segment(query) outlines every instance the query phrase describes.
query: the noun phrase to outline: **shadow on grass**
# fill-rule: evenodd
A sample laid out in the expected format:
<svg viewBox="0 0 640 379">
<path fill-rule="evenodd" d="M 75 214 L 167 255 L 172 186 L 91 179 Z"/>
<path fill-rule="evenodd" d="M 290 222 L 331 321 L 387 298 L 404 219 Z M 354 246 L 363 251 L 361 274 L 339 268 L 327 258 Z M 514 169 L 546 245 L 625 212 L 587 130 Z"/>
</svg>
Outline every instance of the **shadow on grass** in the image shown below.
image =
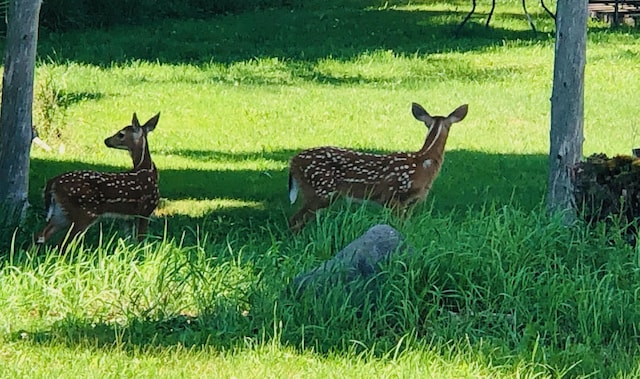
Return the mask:
<svg viewBox="0 0 640 379">
<path fill-rule="evenodd" d="M 222 350 L 230 349 L 240 344 L 247 332 L 239 332 L 243 325 L 247 327 L 247 322 L 243 322 L 235 317 L 229 317 L 227 322 L 237 321 L 237 325 L 225 325 L 236 330 L 230 330 L 222 325 L 219 316 L 213 317 L 207 316 L 195 317 L 184 315 L 179 315 L 157 320 L 132 319 L 127 326 L 122 326 L 115 323 L 93 322 L 81 319 L 67 318 L 57 321 L 49 331 L 19 331 L 9 336 L 12 341 L 26 340 L 38 344 L 62 343 L 68 346 L 78 345 L 83 346 L 90 345 L 102 348 L 107 348 L 119 346 L 131 351 L 141 348 L 174 346 L 178 345 L 186 347 L 213 346 Z"/>
<path fill-rule="evenodd" d="M 280 228 L 286 229 L 286 220 L 300 205 L 289 205 L 288 192 L 288 173 L 286 169 L 265 171 L 244 169 L 236 170 L 166 169 L 160 168 L 160 190 L 162 201 L 159 211 L 160 216 L 151 223 L 150 230 L 152 235 L 160 236 L 166 233 L 177 238 L 186 230 L 197 230 L 204 224 L 212 225 L 212 233 L 221 238 L 232 230 L 247 228 L 253 230 L 262 225 L 273 223 Z M 487 204 L 509 204 L 526 209 L 533 209 L 542 201 L 546 191 L 547 171 L 547 157 L 542 155 L 524 155 L 490 154 L 474 151 L 458 150 L 447 152 L 442 170 L 423 206 L 432 207 L 435 214 L 446 214 L 480 209 Z M 29 200 L 32 206 L 26 223 L 16 236 L 17 246 L 27 246 L 31 241 L 31 234 L 45 225 L 42 192 L 47 179 L 63 172 L 78 170 L 121 171 L 122 168 L 104 165 L 93 165 L 80 162 L 33 159 L 31 165 Z M 185 156 L 201 161 L 241 162 L 248 160 L 280 161 L 284 167 L 296 152 L 291 150 L 234 154 L 229 152 L 178 150 L 167 154 Z M 11 235 L 5 231 L 0 249 L 5 252 L 11 244 Z M 107 231 L 114 231 L 114 226 L 107 226 Z M 181 202 L 181 206 L 171 207 Z"/>
<path fill-rule="evenodd" d="M 432 189 L 430 196 L 436 198 L 436 209 L 448 209 L 461 206 L 479 207 L 488 202 L 507 203 L 513 202 L 526 208 L 533 208 L 543 198 L 546 185 L 547 157 L 543 155 L 525 155 L 493 154 L 464 150 L 447 151 L 442 170 Z M 165 169 L 159 167 L 161 197 L 168 201 L 188 199 L 200 200 L 213 199 L 232 199 L 247 202 L 263 202 L 267 209 L 273 211 L 269 204 L 280 206 L 288 202 L 288 170 L 248 170 Z M 37 208 L 42 208 L 41 191 L 47 179 L 64 172 L 76 170 L 121 171 L 121 167 L 87 164 L 82 162 L 33 159 L 31 165 L 30 184 L 30 202 Z M 281 150 L 270 152 L 231 153 L 227 152 L 198 150 L 171 150 L 163 154 L 187 157 L 199 161 L 223 161 L 231 164 L 247 161 L 274 161 L 286 166 L 296 150 Z"/>
<path fill-rule="evenodd" d="M 106 94 L 99 92 L 79 92 L 61 91 L 55 96 L 59 97 L 55 100 L 60 107 L 66 108 L 72 105 L 85 101 L 94 100 L 98 100 L 104 98 Z"/>
<path fill-rule="evenodd" d="M 288 61 L 305 62 L 316 62 L 323 59 L 350 60 L 363 54 L 381 50 L 404 55 L 427 55 L 450 51 L 466 52 L 502 45 L 506 41 L 525 44 L 532 41 L 547 40 L 553 37 L 552 33 L 527 30 L 512 30 L 492 26 L 488 28 L 475 21 L 487 18 L 487 13 L 477 12 L 456 39 L 454 32 L 468 11 L 440 11 L 408 9 L 374 9 L 363 6 L 359 8 L 328 7 L 324 9 L 272 9 L 218 17 L 204 20 L 165 20 L 140 26 L 122 26 L 103 31 L 56 33 L 45 34 L 40 39 L 38 52 L 40 57 L 57 63 L 72 62 L 108 67 L 115 63 L 138 61 L 157 62 L 171 64 L 207 64 L 211 62 L 229 64 L 263 58 L 277 57 Z M 496 14 L 493 19 L 505 17 L 522 21 L 523 25 L 528 25 L 524 14 Z M 542 25 L 554 25 L 547 15 L 537 14 L 534 18 Z"/>
</svg>

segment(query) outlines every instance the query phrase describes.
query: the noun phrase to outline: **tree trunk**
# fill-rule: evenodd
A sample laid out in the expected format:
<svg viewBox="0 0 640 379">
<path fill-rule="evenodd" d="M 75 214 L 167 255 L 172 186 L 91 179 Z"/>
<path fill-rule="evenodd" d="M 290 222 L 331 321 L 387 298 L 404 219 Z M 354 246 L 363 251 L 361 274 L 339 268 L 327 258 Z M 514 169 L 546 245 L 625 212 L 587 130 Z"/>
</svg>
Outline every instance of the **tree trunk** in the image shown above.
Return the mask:
<svg viewBox="0 0 640 379">
<path fill-rule="evenodd" d="M 571 173 L 574 166 L 582 157 L 584 113 L 584 72 L 586 60 L 587 8 L 588 0 L 558 0 L 557 5 L 556 36 L 554 70 L 553 87 L 551 99 L 551 121 L 549 167 L 549 183 L 547 203 L 549 210 L 553 212 L 564 212 L 567 223 L 575 219 L 575 206 Z"/>
<path fill-rule="evenodd" d="M 24 216 L 28 205 L 28 187 L 29 159 L 32 136 L 32 112 L 34 77 L 39 15 L 41 0 L 11 0 L 8 7 L 8 22 L 2 92 L 2 103 L 0 116 L 0 226 L 17 226 Z"/>
</svg>

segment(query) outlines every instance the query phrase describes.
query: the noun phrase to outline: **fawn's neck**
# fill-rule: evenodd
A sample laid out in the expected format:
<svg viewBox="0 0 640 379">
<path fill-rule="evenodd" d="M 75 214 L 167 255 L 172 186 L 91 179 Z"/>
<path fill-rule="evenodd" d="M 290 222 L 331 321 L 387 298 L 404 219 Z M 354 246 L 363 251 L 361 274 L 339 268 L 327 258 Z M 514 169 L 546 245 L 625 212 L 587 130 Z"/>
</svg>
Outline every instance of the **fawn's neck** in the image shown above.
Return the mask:
<svg viewBox="0 0 640 379">
<path fill-rule="evenodd" d="M 155 170 L 155 166 L 151 158 L 150 152 L 147 143 L 146 138 L 142 138 L 140 147 L 131 151 L 131 155 L 133 162 L 133 171 L 148 170 Z"/>
<path fill-rule="evenodd" d="M 439 121 L 437 121 L 429 130 L 423 147 L 418 151 L 416 155 L 424 159 L 431 159 L 441 161 L 444 154 L 444 150 L 448 135 L 448 128 Z"/>
</svg>

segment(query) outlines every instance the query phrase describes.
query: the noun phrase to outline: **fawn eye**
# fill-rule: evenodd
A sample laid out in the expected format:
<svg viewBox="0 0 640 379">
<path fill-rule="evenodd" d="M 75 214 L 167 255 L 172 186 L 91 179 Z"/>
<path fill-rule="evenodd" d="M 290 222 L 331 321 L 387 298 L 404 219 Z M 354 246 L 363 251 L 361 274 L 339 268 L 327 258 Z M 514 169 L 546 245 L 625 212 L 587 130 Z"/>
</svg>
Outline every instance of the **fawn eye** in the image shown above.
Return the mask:
<svg viewBox="0 0 640 379">
<path fill-rule="evenodd" d="M 118 138 L 123 139 L 124 139 L 125 135 L 126 134 L 122 131 L 121 130 L 118 134 Z"/>
</svg>

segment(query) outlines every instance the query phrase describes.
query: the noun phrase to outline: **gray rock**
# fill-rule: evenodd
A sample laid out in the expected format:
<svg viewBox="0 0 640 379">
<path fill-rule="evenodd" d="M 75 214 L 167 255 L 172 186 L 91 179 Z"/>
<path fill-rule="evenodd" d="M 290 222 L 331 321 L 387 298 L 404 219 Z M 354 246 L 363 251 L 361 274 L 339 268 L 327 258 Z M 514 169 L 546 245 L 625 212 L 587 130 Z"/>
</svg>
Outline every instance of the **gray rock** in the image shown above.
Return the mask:
<svg viewBox="0 0 640 379">
<path fill-rule="evenodd" d="M 339 252 L 335 256 L 309 271 L 299 275 L 293 281 L 294 289 L 299 293 L 309 286 L 316 287 L 336 284 L 341 281 L 350 282 L 358 278 L 366 278 L 376 273 L 379 267 L 379 263 L 386 261 L 395 253 L 409 253 L 413 250 L 405 245 L 403 236 L 394 228 L 385 224 L 380 224 L 374 226 Z"/>
</svg>

